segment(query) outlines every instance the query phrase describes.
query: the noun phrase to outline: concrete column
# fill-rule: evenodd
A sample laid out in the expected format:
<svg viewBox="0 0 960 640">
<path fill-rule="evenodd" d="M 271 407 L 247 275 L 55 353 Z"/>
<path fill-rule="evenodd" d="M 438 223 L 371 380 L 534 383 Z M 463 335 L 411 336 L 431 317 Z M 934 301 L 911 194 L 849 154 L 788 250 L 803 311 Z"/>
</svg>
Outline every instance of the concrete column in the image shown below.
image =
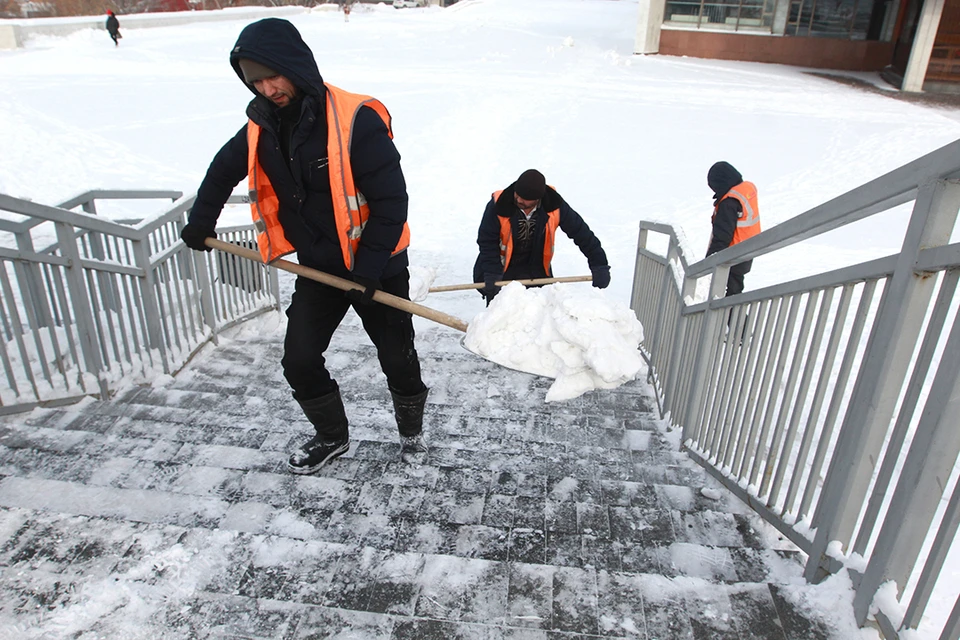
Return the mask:
<svg viewBox="0 0 960 640">
<path fill-rule="evenodd" d="M 635 54 L 643 54 L 658 53 L 661 28 L 664 18 L 665 0 L 639 0 L 638 20 L 634 50 Z"/>
<path fill-rule="evenodd" d="M 921 13 L 901 89 L 906 92 L 921 92 L 928 65 L 945 2 L 945 0 L 925 0 Z"/>
<path fill-rule="evenodd" d="M 22 39 L 19 26 L 11 24 L 7 25 L 0 24 L 0 50 L 16 49 L 22 47 Z"/>
</svg>

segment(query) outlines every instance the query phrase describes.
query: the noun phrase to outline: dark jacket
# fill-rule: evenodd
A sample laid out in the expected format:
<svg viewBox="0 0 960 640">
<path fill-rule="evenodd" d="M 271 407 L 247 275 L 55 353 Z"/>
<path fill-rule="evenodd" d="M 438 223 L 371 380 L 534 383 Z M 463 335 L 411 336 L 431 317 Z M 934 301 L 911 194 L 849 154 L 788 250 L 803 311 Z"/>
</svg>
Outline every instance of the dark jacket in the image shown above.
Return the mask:
<svg viewBox="0 0 960 640">
<path fill-rule="evenodd" d="M 116 34 L 119 30 L 119 21 L 115 15 L 109 15 L 106 20 L 105 25 L 107 31 L 111 34 Z"/>
<path fill-rule="evenodd" d="M 503 274 L 503 279 L 522 279 L 552 277 L 552 268 L 548 274 L 543 268 L 543 257 L 545 245 L 546 213 L 559 208 L 559 227 L 578 247 L 587 259 L 590 267 L 608 265 L 607 258 L 600 242 L 579 214 L 569 206 L 555 190 L 548 186 L 536 212 L 536 225 L 533 232 L 532 247 L 526 260 L 518 260 L 516 248 L 507 272 L 503 272 L 500 255 L 500 217 L 510 218 L 515 247 L 517 243 L 517 228 L 519 217 L 523 215 L 516 205 L 514 198 L 514 183 L 501 192 L 499 200 L 490 199 L 483 214 L 478 232 L 479 255 L 474 266 L 474 282 L 482 282 L 485 274 Z"/>
<path fill-rule="evenodd" d="M 706 256 L 714 254 L 730 246 L 732 242 L 742 208 L 740 202 L 735 198 L 731 197 L 721 201 L 712 220 L 712 233 Z M 714 192 L 714 204 L 729 192 L 731 188 L 743 182 L 742 175 L 730 164 L 722 161 L 713 165 L 709 171 L 707 179 L 708 185 Z M 737 274 L 746 274 L 751 270 L 752 260 L 731 266 L 730 271 Z"/>
<path fill-rule="evenodd" d="M 312 53 L 289 21 L 270 17 L 251 24 L 242 31 L 229 59 L 240 80 L 244 80 L 238 59 L 247 58 L 267 66 L 297 85 L 303 99 L 292 103 L 299 113 L 294 113 L 289 139 L 281 144 L 279 108 L 248 85 L 255 96 L 247 108 L 247 116 L 262 127 L 258 157 L 280 200 L 279 218 L 286 237 L 296 249 L 299 263 L 342 277 L 348 277 L 336 231 L 327 160 L 326 90 Z M 350 149 L 350 160 L 355 183 L 370 205 L 370 214 L 355 257 L 353 275 L 373 279 L 387 278 L 400 272 L 409 264 L 405 251 L 391 258 L 406 223 L 408 199 L 399 155 L 381 118 L 370 108 L 362 107 L 355 120 Z M 201 185 L 189 218 L 191 223 L 213 229 L 222 208 L 236 185 L 248 175 L 246 124 L 216 154 Z M 281 147 L 289 148 L 289 159 L 281 151 Z"/>
</svg>

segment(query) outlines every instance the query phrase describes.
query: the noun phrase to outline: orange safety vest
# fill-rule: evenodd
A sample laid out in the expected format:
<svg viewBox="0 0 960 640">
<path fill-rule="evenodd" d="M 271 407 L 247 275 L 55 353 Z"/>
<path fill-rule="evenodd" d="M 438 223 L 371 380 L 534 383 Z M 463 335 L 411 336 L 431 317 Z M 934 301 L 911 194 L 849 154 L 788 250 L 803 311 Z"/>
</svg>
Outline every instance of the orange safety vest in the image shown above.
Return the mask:
<svg viewBox="0 0 960 640">
<path fill-rule="evenodd" d="M 543 262 L 544 270 L 547 275 L 551 274 L 550 267 L 554 253 L 556 231 L 559 225 L 559 207 L 547 213 L 547 219 L 545 227 L 545 233 L 543 255 Z M 501 262 L 504 272 L 507 270 L 512 256 L 513 246 L 513 239 L 510 217 L 498 216 L 500 224 L 500 252 Z M 498 201 L 503 190 L 498 190 L 492 194 L 494 201 Z"/>
<path fill-rule="evenodd" d="M 738 215 L 738 219 L 731 246 L 756 235 L 761 231 L 760 224 L 758 198 L 756 186 L 750 182 L 745 181 L 733 186 L 715 205 L 712 221 L 714 219 L 720 202 L 731 197 L 739 201 L 741 205 L 741 211 Z"/>
<path fill-rule="evenodd" d="M 330 183 L 336 226 L 344 262 L 348 270 L 352 271 L 362 232 L 370 213 L 369 205 L 354 183 L 349 153 L 354 120 L 360 108 L 366 106 L 373 108 L 384 122 L 392 139 L 391 117 L 384 104 L 369 96 L 350 93 L 326 83 L 327 90 L 326 113 L 328 132 L 328 155 Z M 250 119 L 247 126 L 249 196 L 253 221 L 258 233 L 258 245 L 264 263 L 269 263 L 296 250 L 286 238 L 279 220 L 279 199 L 269 179 L 259 162 L 257 151 L 261 127 Z M 400 239 L 392 255 L 396 255 L 408 248 L 410 239 L 409 226 L 405 221 Z"/>
</svg>

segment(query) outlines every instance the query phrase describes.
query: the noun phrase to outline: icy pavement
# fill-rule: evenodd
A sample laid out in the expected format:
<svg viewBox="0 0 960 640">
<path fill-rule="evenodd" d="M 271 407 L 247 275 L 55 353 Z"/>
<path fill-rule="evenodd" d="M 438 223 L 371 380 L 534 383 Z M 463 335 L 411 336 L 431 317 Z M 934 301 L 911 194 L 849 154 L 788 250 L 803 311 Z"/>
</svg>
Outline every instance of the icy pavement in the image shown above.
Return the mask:
<svg viewBox="0 0 960 640">
<path fill-rule="evenodd" d="M 827 621 L 794 605 L 801 587 L 776 577 L 801 571 L 797 551 L 734 499 L 714 485 L 660 430 L 643 380 L 560 403 L 542 402 L 551 381 L 497 366 L 461 349 L 457 332 L 439 327 L 419 332 L 418 347 L 429 387 L 426 427 L 432 446 L 429 462 L 417 468 L 400 463 L 389 397 L 368 342 L 352 313 L 334 338 L 328 363 L 339 380 L 351 422 L 352 449 L 316 476 L 294 476 L 284 469 L 288 453 L 309 435 L 310 428 L 291 399 L 280 370 L 281 332 L 256 337 L 238 330 L 203 351 L 167 386 L 130 389 L 111 401 L 36 411 L 0 420 L 0 638 L 293 638 L 545 640 L 591 638 L 812 640 L 842 637 Z"/>
</svg>

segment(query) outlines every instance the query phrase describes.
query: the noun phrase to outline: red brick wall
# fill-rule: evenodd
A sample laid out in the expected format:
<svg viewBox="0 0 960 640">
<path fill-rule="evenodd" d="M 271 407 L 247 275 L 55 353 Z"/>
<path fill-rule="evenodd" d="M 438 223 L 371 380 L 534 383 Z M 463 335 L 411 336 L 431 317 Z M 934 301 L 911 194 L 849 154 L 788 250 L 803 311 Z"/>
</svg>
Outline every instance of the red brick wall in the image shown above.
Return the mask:
<svg viewBox="0 0 960 640">
<path fill-rule="evenodd" d="M 667 55 L 683 55 L 702 58 L 775 63 L 816 68 L 868 71 L 881 70 L 892 61 L 894 44 L 874 41 L 854 41 L 841 39 L 783 36 L 749 35 L 690 30 L 662 29 L 659 53 Z"/>
</svg>

